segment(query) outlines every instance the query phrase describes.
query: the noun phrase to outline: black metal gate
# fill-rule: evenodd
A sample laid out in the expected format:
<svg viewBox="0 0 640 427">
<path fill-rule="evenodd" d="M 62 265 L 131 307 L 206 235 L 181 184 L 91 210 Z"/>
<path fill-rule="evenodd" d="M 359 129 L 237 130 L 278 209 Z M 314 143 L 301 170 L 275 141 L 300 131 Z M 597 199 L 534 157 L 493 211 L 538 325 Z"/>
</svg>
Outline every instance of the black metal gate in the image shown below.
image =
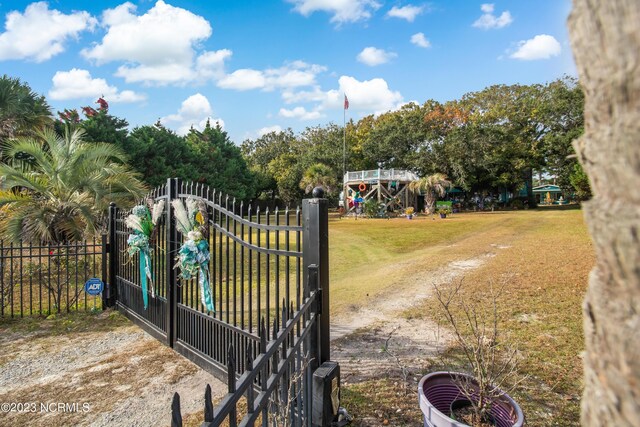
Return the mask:
<svg viewBox="0 0 640 427">
<path fill-rule="evenodd" d="M 122 212 L 112 205 L 110 211 L 110 251 L 108 299 L 133 321 L 177 351 L 229 384 L 231 395 L 224 400 L 218 419 L 228 418 L 230 425 L 235 425 L 236 405 L 241 395 L 247 396 L 246 425 L 251 425 L 261 413 L 264 424 L 270 412 L 284 410 L 295 425 L 307 425 L 311 418 L 311 376 L 317 367 L 329 360 L 329 328 L 328 301 L 328 233 L 326 200 L 319 198 L 304 200 L 302 209 L 266 211 L 255 210 L 201 184 L 185 183 L 170 178 L 166 184 L 157 188 L 149 195 L 156 200 L 165 200 L 165 213 L 156 226 L 159 231 L 152 250 L 152 259 L 154 298 L 150 294 L 147 310 L 143 306 L 138 260 L 130 258 L 126 252 L 126 241 L 130 232 L 124 221 L 129 212 Z M 201 304 L 197 278 L 186 280 L 178 277 L 174 264 L 183 239 L 176 227 L 171 204 L 172 200 L 189 198 L 203 201 L 207 205 L 210 250 L 209 275 L 216 311 L 209 314 Z"/>
</svg>

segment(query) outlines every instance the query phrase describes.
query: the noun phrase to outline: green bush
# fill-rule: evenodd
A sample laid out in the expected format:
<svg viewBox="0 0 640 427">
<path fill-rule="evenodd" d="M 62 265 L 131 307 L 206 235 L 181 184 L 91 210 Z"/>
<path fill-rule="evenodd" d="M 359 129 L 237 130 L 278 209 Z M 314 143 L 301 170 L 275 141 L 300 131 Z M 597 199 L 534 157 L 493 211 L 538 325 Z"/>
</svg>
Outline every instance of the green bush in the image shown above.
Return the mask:
<svg viewBox="0 0 640 427">
<path fill-rule="evenodd" d="M 374 218 L 378 216 L 378 213 L 379 209 L 377 201 L 373 199 L 369 199 L 364 202 L 363 210 L 365 215 L 369 218 Z"/>
<path fill-rule="evenodd" d="M 519 199 L 514 199 L 509 202 L 509 206 L 514 209 L 522 209 L 524 208 L 524 204 L 523 200 Z"/>
</svg>

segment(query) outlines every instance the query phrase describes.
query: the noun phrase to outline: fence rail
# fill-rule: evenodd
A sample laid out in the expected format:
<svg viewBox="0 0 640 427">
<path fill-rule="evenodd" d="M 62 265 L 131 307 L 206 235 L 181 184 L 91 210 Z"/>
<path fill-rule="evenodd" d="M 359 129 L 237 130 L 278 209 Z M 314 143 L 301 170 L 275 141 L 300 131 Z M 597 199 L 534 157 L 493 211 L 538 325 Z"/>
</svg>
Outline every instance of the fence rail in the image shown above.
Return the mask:
<svg viewBox="0 0 640 427">
<path fill-rule="evenodd" d="M 251 426 L 260 420 L 262 425 L 310 426 L 312 419 L 311 413 L 312 403 L 311 383 L 312 367 L 315 361 L 310 359 L 312 326 L 317 320 L 319 293 L 317 286 L 318 267 L 314 265 L 309 267 L 310 291 L 299 311 L 294 312 L 292 306 L 283 304 L 283 309 L 281 314 L 282 324 L 278 325 L 274 319 L 273 329 L 273 339 L 267 342 L 267 329 L 263 318 L 261 324 L 259 356 L 253 361 L 253 354 L 249 351 L 245 352 L 244 371 L 240 378 L 236 378 L 237 365 L 236 352 L 232 345 L 228 350 L 228 393 L 214 409 L 211 399 L 211 390 L 208 384 L 205 390 L 204 410 L 205 416 L 202 427 L 217 427 L 226 422 L 231 427 L 238 426 Z M 175 392 L 172 404 L 172 427 L 182 427 L 182 419 L 179 394 Z M 238 410 L 238 404 L 243 396 L 246 400 L 246 409 Z"/>
<path fill-rule="evenodd" d="M 371 170 L 348 172 L 344 174 L 343 181 L 345 183 L 358 183 L 363 181 L 380 180 L 397 180 L 405 182 L 409 182 L 418 179 L 417 175 L 411 171 L 391 169 L 390 170 L 380 169 L 374 169 L 376 170 Z"/>
<path fill-rule="evenodd" d="M 0 317 L 20 317 L 38 315 L 47 315 L 70 311 L 103 309 L 103 302 L 101 296 L 91 296 L 84 291 L 84 284 L 90 278 L 99 278 L 106 282 L 106 257 L 107 245 L 106 236 L 99 240 L 53 244 L 37 244 L 25 242 L 16 243 L 0 241 Z"/>
</svg>

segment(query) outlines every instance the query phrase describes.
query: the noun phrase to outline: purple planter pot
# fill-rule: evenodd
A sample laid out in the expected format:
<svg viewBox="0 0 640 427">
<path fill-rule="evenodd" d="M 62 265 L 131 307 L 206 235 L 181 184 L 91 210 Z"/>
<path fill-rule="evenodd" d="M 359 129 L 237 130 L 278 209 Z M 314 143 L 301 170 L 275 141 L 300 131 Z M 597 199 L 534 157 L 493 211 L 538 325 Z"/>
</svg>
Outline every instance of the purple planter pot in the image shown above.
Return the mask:
<svg viewBox="0 0 640 427">
<path fill-rule="evenodd" d="M 423 377 L 418 385 L 419 403 L 423 415 L 424 427 L 468 427 L 468 425 L 454 420 L 448 416 L 452 402 L 465 399 L 451 376 L 462 376 L 468 378 L 473 378 L 468 375 L 462 373 L 434 372 Z M 497 427 L 521 427 L 525 425 L 524 415 L 520 407 L 511 397 L 504 393 L 492 406 L 490 414 L 495 421 Z"/>
</svg>

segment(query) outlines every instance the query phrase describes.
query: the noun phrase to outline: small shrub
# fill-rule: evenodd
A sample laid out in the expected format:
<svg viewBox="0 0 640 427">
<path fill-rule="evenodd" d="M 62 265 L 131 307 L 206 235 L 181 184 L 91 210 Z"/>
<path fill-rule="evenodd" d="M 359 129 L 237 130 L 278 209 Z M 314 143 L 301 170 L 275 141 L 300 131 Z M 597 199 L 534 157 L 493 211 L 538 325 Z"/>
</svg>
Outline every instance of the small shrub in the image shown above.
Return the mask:
<svg viewBox="0 0 640 427">
<path fill-rule="evenodd" d="M 452 209 L 447 206 L 442 206 L 437 209 L 437 213 L 443 215 L 447 215 L 452 213 Z"/>
<path fill-rule="evenodd" d="M 523 209 L 524 207 L 524 202 L 520 199 L 512 199 L 509 204 L 511 208 L 516 209 Z"/>
</svg>

